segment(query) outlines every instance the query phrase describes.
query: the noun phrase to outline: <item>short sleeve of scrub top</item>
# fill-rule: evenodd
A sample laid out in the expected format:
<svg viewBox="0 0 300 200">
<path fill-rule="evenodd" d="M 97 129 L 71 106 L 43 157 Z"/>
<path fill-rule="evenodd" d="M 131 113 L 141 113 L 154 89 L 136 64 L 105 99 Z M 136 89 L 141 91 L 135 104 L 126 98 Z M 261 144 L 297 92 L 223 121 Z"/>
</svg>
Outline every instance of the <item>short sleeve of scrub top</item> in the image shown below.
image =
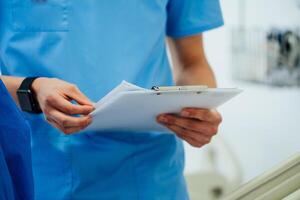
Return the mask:
<svg viewBox="0 0 300 200">
<path fill-rule="evenodd" d="M 203 32 L 223 25 L 223 18 L 221 13 L 221 9 L 219 0 L 170 0 L 167 7 L 167 15 L 168 15 L 166 31 L 168 36 L 175 38 L 184 37 L 193 35 L 198 34 Z"/>
</svg>

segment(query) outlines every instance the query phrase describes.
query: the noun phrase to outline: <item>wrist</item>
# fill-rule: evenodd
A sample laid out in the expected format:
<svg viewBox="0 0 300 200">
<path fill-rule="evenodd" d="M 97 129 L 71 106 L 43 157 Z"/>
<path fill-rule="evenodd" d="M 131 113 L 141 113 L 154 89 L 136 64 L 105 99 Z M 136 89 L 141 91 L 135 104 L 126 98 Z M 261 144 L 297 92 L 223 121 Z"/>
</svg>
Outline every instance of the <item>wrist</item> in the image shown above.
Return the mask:
<svg viewBox="0 0 300 200">
<path fill-rule="evenodd" d="M 31 88 L 35 94 L 37 94 L 41 86 L 41 83 L 46 79 L 48 78 L 40 77 L 36 79 L 35 79 L 32 84 L 31 87 Z"/>
</svg>

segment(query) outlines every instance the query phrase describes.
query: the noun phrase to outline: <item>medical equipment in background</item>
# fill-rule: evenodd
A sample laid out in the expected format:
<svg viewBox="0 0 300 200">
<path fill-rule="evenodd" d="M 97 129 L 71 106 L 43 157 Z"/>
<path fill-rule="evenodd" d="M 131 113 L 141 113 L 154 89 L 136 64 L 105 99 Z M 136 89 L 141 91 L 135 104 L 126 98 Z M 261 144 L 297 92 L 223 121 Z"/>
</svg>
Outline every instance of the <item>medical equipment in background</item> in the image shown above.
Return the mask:
<svg viewBox="0 0 300 200">
<path fill-rule="evenodd" d="M 267 73 L 270 82 L 279 85 L 296 85 L 300 86 L 300 34 L 292 31 L 283 31 L 285 32 L 275 30 L 268 33 L 267 38 L 267 57 L 268 55 L 267 64 Z"/>
<path fill-rule="evenodd" d="M 292 157 L 270 170 L 266 172 L 242 186 L 235 191 L 221 200 L 300 200 L 300 152 Z"/>
<path fill-rule="evenodd" d="M 220 136 L 217 136 L 212 143 L 202 150 L 204 151 L 201 162 L 199 164 L 199 170 L 195 172 L 185 174 L 190 197 L 191 200 L 217 200 L 221 198 L 241 185 L 242 181 L 242 171 L 239 163 L 234 153 Z"/>
<path fill-rule="evenodd" d="M 300 29 L 291 30 L 286 30 L 274 29 L 270 30 L 256 29 L 249 29 L 233 28 L 231 34 L 231 49 L 232 55 L 233 77 L 234 79 L 278 86 L 300 86 Z"/>
<path fill-rule="evenodd" d="M 238 22 L 237 26 L 232 28 L 231 33 L 231 44 L 232 66 L 232 71 L 233 79 L 267 84 L 277 86 L 300 86 L 300 27 L 279 28 L 265 29 L 260 27 L 250 28 L 247 24 L 247 14 L 246 10 L 247 6 L 247 0 L 237 1 L 238 5 Z M 295 0 L 295 6 L 300 9 L 300 0 Z"/>
</svg>

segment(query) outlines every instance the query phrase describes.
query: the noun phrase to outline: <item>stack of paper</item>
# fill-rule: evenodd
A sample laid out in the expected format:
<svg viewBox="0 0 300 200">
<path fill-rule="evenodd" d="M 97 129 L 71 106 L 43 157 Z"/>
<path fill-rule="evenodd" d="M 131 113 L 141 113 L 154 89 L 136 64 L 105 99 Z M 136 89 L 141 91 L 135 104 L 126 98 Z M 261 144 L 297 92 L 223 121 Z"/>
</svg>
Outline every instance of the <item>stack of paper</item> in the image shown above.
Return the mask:
<svg viewBox="0 0 300 200">
<path fill-rule="evenodd" d="M 194 90 L 177 91 L 173 90 L 167 91 L 156 91 L 142 88 L 124 81 L 104 97 L 95 105 L 96 109 L 92 114 L 93 120 L 92 124 L 86 130 L 103 131 L 131 131 L 138 132 L 151 131 L 170 132 L 164 127 L 156 122 L 156 118 L 159 114 L 166 113 L 179 113 L 183 107 L 188 107 L 205 108 L 209 109 L 218 107 L 219 106 L 242 91 L 238 89 L 202 88 L 196 91 Z"/>
</svg>

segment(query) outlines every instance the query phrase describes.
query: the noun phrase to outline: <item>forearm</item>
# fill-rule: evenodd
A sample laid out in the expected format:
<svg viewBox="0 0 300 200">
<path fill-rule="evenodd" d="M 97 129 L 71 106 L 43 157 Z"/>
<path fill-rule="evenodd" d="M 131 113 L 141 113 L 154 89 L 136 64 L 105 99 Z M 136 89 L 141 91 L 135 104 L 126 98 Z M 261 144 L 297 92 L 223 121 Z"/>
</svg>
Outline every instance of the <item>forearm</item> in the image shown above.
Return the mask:
<svg viewBox="0 0 300 200">
<path fill-rule="evenodd" d="M 217 86 L 213 71 L 207 62 L 202 62 L 204 63 L 199 62 L 199 63 L 188 65 L 190 66 L 180 67 L 178 71 L 174 73 L 174 77 L 176 85 L 206 85 L 213 88 Z"/>
<path fill-rule="evenodd" d="M 174 80 L 177 85 L 206 85 L 210 87 L 216 87 L 216 83 L 213 72 L 206 58 L 203 45 L 203 39 L 202 35 L 195 35 L 197 36 L 192 36 L 179 39 L 174 39 L 168 38 L 168 44 L 170 48 L 171 55 L 173 63 Z"/>
<path fill-rule="evenodd" d="M 17 104 L 19 104 L 16 92 L 17 92 L 17 90 L 20 86 L 22 82 L 25 79 L 21 77 L 4 76 L 0 76 L 3 82 L 11 95 Z"/>
</svg>

